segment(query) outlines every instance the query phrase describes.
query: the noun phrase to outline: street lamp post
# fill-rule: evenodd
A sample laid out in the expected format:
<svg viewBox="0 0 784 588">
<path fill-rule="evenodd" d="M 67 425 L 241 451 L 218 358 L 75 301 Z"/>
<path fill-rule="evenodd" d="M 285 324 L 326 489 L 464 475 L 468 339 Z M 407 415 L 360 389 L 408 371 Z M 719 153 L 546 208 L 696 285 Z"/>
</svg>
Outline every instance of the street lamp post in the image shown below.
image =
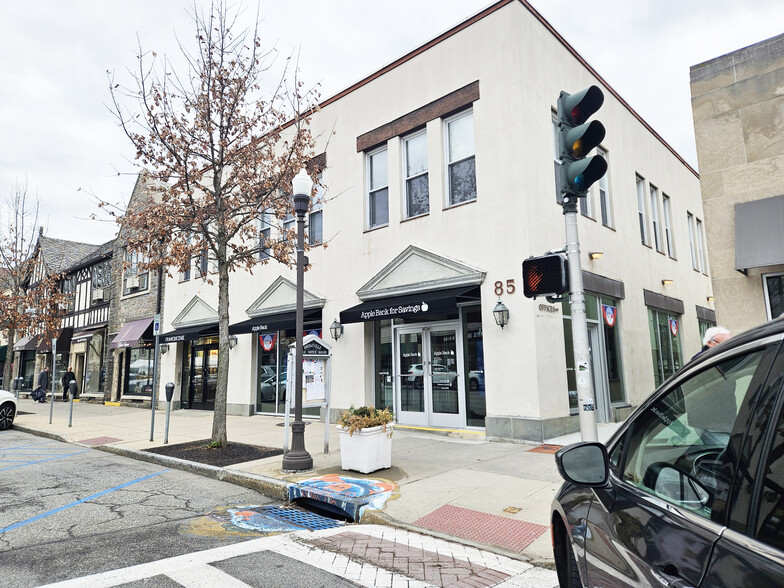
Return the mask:
<svg viewBox="0 0 784 588">
<path fill-rule="evenodd" d="M 304 436 L 305 424 L 302 420 L 302 383 L 303 351 L 304 311 L 304 268 L 307 263 L 307 259 L 304 254 L 304 218 L 308 209 L 313 183 L 306 170 L 302 169 L 293 180 L 293 191 L 294 209 L 297 219 L 297 269 L 296 292 L 296 340 L 294 370 L 295 418 L 291 426 L 292 432 L 292 439 L 291 448 L 283 457 L 283 470 L 294 471 L 300 471 L 312 469 L 313 465 L 312 457 L 305 448 Z"/>
</svg>

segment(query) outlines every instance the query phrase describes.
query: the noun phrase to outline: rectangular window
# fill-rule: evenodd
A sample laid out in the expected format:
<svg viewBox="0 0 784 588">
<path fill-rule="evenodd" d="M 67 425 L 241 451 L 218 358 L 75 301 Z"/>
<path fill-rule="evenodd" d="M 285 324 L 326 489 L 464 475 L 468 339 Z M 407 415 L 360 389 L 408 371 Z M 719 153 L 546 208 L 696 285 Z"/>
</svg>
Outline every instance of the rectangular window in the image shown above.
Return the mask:
<svg viewBox="0 0 784 588">
<path fill-rule="evenodd" d="M 663 211 L 664 233 L 664 243 L 666 248 L 666 252 L 669 256 L 674 258 L 674 249 L 671 219 L 671 204 L 669 196 L 663 194 Z"/>
<path fill-rule="evenodd" d="M 403 139 L 403 153 L 404 189 L 406 201 L 405 217 L 409 218 L 429 213 L 429 191 L 427 145 L 427 135 L 424 131 Z"/>
<path fill-rule="evenodd" d="M 680 335 L 681 316 L 654 309 L 648 308 L 651 345 L 656 388 L 682 367 Z"/>
<path fill-rule="evenodd" d="M 368 229 L 389 225 L 388 193 L 388 152 L 386 146 L 367 155 L 368 175 Z"/>
<path fill-rule="evenodd" d="M 197 261 L 196 265 L 197 269 L 198 277 L 203 277 L 207 276 L 208 272 L 209 253 L 206 247 L 197 257 Z"/>
<path fill-rule="evenodd" d="M 556 201 L 560 203 L 562 200 L 562 196 L 560 192 L 561 188 L 561 173 L 560 171 L 561 167 L 559 142 L 560 140 L 560 133 L 557 120 L 553 117 L 552 122 L 553 131 L 554 161 L 554 169 L 556 192 Z"/>
<path fill-rule="evenodd" d="M 447 164 L 448 206 L 450 206 L 477 199 L 475 164 L 475 155 L 473 111 L 469 110 L 445 121 L 447 156 Z"/>
<path fill-rule="evenodd" d="M 602 224 L 605 226 L 612 227 L 612 222 L 609 189 L 609 183 L 608 179 L 609 175 L 609 161 L 607 151 L 597 146 L 597 154 L 602 156 L 608 163 L 608 170 L 598 183 L 598 190 Z"/>
<path fill-rule="evenodd" d="M 92 269 L 92 284 L 93 288 L 108 288 L 111 284 L 111 261 L 108 260 L 96 265 Z"/>
<path fill-rule="evenodd" d="M 315 187 L 315 191 L 311 199 L 309 219 L 307 235 L 307 239 L 310 245 L 318 245 L 323 243 L 323 213 L 324 187 L 322 184 L 322 176 L 320 173 Z"/>
<path fill-rule="evenodd" d="M 585 195 L 585 196 L 578 199 L 579 201 L 580 211 L 582 215 L 593 219 L 592 203 L 591 199 L 592 195 L 592 191 L 590 189 Z"/>
<path fill-rule="evenodd" d="M 772 274 L 764 274 L 763 279 L 767 316 L 769 320 L 780 317 L 784 314 L 784 273 L 776 273 Z"/>
<path fill-rule="evenodd" d="M 64 278 L 62 285 L 62 294 L 65 295 L 67 300 L 65 309 L 67 313 L 73 312 L 75 307 L 76 285 L 76 275 L 72 275 Z"/>
<path fill-rule="evenodd" d="M 126 267 L 123 288 L 123 295 L 134 293 L 147 290 L 148 286 L 148 280 L 149 272 L 139 268 L 139 264 L 145 262 L 145 256 L 138 252 L 132 252 L 126 251 Z"/>
<path fill-rule="evenodd" d="M 638 176 L 637 175 L 636 182 L 639 226 L 641 238 L 641 242 L 645 245 L 648 245 L 648 223 L 645 208 L 644 183 L 644 179 Z"/>
<path fill-rule="evenodd" d="M 271 250 L 269 246 L 271 242 L 271 214 L 266 211 L 262 211 L 259 220 L 259 245 L 260 249 L 259 254 L 259 259 L 262 260 L 267 259 L 271 257 Z"/>
<path fill-rule="evenodd" d="M 703 273 L 707 274 L 707 261 L 705 253 L 703 224 L 700 219 L 696 219 L 696 243 L 697 255 L 699 266 L 699 270 Z"/>
<path fill-rule="evenodd" d="M 650 196 L 650 206 L 652 226 L 654 244 L 656 251 L 662 251 L 660 240 L 660 232 L 658 208 L 658 190 L 655 186 L 651 185 L 649 186 Z"/>
<path fill-rule="evenodd" d="M 698 265 L 696 248 L 695 237 L 694 217 L 691 213 L 687 213 L 687 220 L 689 237 L 691 258 L 693 269 L 698 270 Z"/>
</svg>

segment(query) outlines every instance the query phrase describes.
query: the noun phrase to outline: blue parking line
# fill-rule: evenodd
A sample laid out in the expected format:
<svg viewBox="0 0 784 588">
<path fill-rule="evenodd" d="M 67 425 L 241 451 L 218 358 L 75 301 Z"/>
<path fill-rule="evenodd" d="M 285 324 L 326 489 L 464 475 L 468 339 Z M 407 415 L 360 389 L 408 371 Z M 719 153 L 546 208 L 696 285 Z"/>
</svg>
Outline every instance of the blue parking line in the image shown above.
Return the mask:
<svg viewBox="0 0 784 588">
<path fill-rule="evenodd" d="M 86 451 L 81 451 L 58 456 L 46 459 L 34 461 L 28 461 L 20 465 L 11 466 L 0 468 L 0 471 L 4 471 L 29 465 L 33 465 L 63 458 L 81 454 L 86 453 L 93 450 L 84 450 Z"/>
<path fill-rule="evenodd" d="M 134 484 L 151 478 L 169 471 L 169 468 L 139 478 L 97 493 L 66 505 L 57 508 L 35 516 L 23 521 L 10 525 L 4 528 L 0 528 L 0 534 L 17 528 L 55 514 L 69 508 L 83 503 L 93 499 L 98 498 L 111 492 L 119 490 Z"/>
<path fill-rule="evenodd" d="M 20 448 L 26 448 L 50 444 L 57 442 L 56 440 L 50 440 L 52 441 L 48 441 L 36 443 L 30 443 L 23 445 L 7 448 L 2 449 L 4 450 L 12 450 Z"/>
</svg>

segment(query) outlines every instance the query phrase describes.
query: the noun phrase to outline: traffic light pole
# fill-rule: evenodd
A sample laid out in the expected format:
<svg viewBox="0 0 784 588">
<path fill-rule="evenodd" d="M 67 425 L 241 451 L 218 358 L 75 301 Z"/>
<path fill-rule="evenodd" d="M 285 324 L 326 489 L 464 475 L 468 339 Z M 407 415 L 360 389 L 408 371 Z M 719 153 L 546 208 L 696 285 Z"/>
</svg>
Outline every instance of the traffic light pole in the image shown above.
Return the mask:
<svg viewBox="0 0 784 588">
<path fill-rule="evenodd" d="M 583 286 L 577 220 L 577 198 L 570 196 L 564 197 L 563 208 L 565 223 L 566 246 L 569 276 L 571 320 L 574 356 L 574 365 L 577 390 L 580 429 L 582 441 L 598 441 L 596 410 L 588 335 L 585 296 Z"/>
</svg>

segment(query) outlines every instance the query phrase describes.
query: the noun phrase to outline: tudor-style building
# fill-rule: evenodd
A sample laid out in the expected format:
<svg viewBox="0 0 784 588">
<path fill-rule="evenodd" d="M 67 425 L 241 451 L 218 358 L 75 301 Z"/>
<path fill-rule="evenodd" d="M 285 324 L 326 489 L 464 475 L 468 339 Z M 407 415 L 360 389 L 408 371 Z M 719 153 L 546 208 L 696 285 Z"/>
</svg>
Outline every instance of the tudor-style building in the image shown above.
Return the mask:
<svg viewBox="0 0 784 588">
<path fill-rule="evenodd" d="M 692 267 L 689 250 L 704 253 L 702 235 L 690 230 L 694 219 L 703 219 L 698 175 L 525 0 L 501 0 L 324 102 L 310 120 L 315 137 L 330 137 L 322 147 L 324 198 L 317 192 L 309 226 L 311 249 L 304 283 L 310 305 L 305 330 L 327 337 L 331 323 L 341 322 L 344 334 L 332 346 L 332 422 L 341 409 L 368 404 L 392 407 L 401 425 L 473 431 L 491 438 L 539 440 L 579 429 L 569 305 L 523 298 L 521 261 L 564 246 L 563 212 L 556 202 L 557 134 L 554 111 L 560 91 L 575 92 L 595 83 L 604 91 L 605 103 L 598 115 L 608 130 L 600 149 L 610 167 L 582 203 L 578 221 L 598 420 L 620 420 L 700 348 L 701 330 L 715 321 L 707 265 Z M 283 413 L 288 345 L 294 339 L 295 271 L 273 262 L 250 273 L 231 274 L 230 323 L 236 344 L 231 351 L 227 407 L 230 414 Z M 161 359 L 162 380 L 175 382 L 175 400 L 186 406 L 209 409 L 216 329 L 217 287 L 193 276 L 167 278 L 163 329 L 170 350 Z M 492 316 L 499 299 L 509 309 L 509 322 L 501 329 Z"/>
</svg>

